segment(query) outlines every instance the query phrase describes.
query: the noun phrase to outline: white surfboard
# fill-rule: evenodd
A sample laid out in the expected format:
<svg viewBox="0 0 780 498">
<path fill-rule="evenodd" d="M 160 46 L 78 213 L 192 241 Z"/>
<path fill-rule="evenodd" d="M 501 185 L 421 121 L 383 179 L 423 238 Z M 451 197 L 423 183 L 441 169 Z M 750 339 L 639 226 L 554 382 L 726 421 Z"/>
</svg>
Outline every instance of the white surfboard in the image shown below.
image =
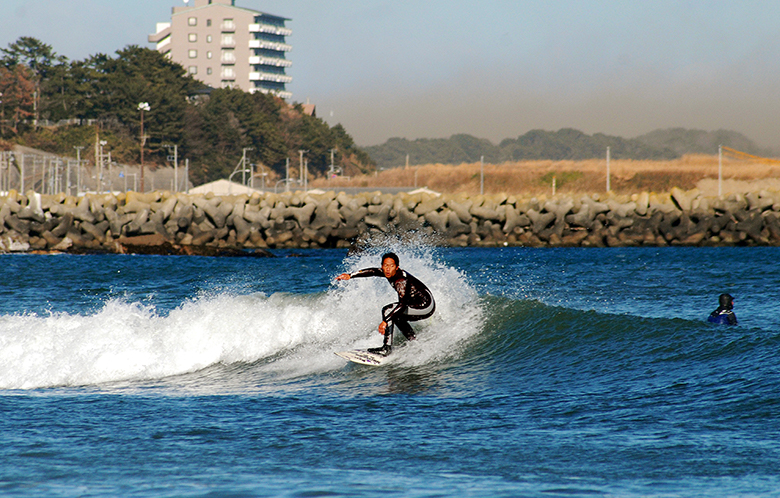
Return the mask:
<svg viewBox="0 0 780 498">
<path fill-rule="evenodd" d="M 372 366 L 380 366 L 387 358 L 387 357 L 364 350 L 355 349 L 357 350 L 353 350 L 340 352 L 335 352 L 336 355 L 355 363 Z"/>
</svg>

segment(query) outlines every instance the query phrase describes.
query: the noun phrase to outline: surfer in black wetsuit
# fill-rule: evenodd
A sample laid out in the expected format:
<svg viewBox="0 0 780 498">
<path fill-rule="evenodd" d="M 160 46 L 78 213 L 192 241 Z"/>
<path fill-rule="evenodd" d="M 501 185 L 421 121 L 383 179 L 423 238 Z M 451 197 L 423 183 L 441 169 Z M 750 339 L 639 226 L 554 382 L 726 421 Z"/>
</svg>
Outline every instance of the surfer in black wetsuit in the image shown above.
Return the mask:
<svg viewBox="0 0 780 498">
<path fill-rule="evenodd" d="M 385 277 L 398 293 L 398 302 L 389 304 L 383 308 L 382 313 L 383 320 L 378 327 L 379 332 L 384 335 L 383 347 L 367 349 L 369 352 L 376 353 L 386 356 L 391 353 L 394 325 L 398 327 L 408 340 L 415 340 L 415 334 L 409 322 L 429 318 L 435 312 L 435 303 L 431 292 L 422 282 L 407 272 L 399 268 L 399 260 L 397 255 L 393 253 L 387 253 L 382 256 L 382 268 L 367 268 L 352 274 L 344 273 L 336 277 L 336 280 L 348 280 L 352 278 L 373 277 Z"/>
<path fill-rule="evenodd" d="M 733 302 L 734 298 L 730 295 L 724 293 L 719 296 L 719 307 L 711 313 L 708 319 L 709 322 L 714 323 L 732 325 L 737 325 L 737 320 L 733 310 Z"/>
</svg>

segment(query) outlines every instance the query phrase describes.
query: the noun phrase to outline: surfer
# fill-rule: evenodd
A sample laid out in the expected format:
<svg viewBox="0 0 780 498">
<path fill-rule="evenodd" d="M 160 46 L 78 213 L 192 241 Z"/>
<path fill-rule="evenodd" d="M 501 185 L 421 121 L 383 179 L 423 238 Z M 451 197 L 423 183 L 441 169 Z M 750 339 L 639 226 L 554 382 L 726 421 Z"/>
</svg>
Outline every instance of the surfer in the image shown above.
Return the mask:
<svg viewBox="0 0 780 498">
<path fill-rule="evenodd" d="M 367 351 L 387 356 L 392 352 L 393 330 L 396 325 L 408 340 L 414 340 L 416 336 L 409 322 L 429 318 L 435 312 L 435 304 L 433 296 L 429 289 L 419 280 L 404 270 L 399 268 L 399 257 L 395 254 L 390 252 L 383 255 L 381 268 L 367 268 L 352 274 L 344 273 L 336 277 L 336 280 L 348 280 L 352 278 L 373 277 L 385 277 L 398 294 L 398 302 L 386 305 L 382 310 L 383 319 L 378 328 L 379 333 L 384 335 L 383 347 L 371 348 Z"/>
<path fill-rule="evenodd" d="M 719 296 L 719 305 L 717 309 L 712 312 L 708 318 L 708 321 L 713 323 L 733 325 L 737 325 L 737 320 L 733 310 L 733 302 L 734 298 L 730 295 L 725 293 Z"/>
</svg>

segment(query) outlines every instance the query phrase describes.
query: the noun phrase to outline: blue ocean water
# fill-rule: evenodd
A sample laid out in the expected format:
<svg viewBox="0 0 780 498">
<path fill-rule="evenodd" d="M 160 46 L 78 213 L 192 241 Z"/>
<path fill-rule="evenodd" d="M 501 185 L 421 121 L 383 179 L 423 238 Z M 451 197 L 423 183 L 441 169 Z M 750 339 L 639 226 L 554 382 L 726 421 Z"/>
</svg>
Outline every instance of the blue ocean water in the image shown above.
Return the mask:
<svg viewBox="0 0 780 498">
<path fill-rule="evenodd" d="M 389 364 L 378 368 L 345 363 L 333 351 L 382 344 L 376 329 L 382 305 L 393 301 L 393 291 L 383 278 L 334 283 L 336 274 L 376 265 L 385 245 L 348 258 L 344 250 L 282 251 L 268 259 L 90 255 L 0 255 L 0 494 L 4 496 L 540 496 L 780 496 L 780 313 L 780 248 L 459 249 L 393 244 L 404 268 L 428 284 L 437 298 L 437 314 L 415 325 L 419 340 L 406 344 L 399 333 Z M 722 291 L 734 295 L 738 327 L 717 326 L 705 322 Z"/>
</svg>

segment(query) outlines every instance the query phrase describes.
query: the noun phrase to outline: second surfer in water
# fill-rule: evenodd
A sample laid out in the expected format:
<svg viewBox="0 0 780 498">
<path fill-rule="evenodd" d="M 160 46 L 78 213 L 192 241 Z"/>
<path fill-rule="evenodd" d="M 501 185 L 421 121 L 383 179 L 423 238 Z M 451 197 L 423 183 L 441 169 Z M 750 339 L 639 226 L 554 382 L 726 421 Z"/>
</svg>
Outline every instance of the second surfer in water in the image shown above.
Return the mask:
<svg viewBox="0 0 780 498">
<path fill-rule="evenodd" d="M 391 354 L 394 324 L 398 327 L 408 340 L 415 340 L 415 334 L 409 322 L 429 318 L 435 312 L 435 303 L 431 292 L 423 283 L 407 272 L 399 268 L 399 260 L 397 255 L 391 252 L 383 255 L 381 268 L 369 268 L 361 270 L 353 274 L 344 273 L 336 277 L 336 280 L 349 280 L 353 278 L 384 276 L 397 292 L 398 296 L 398 302 L 389 304 L 383 308 L 382 313 L 383 320 L 378 327 L 379 332 L 384 335 L 383 347 L 377 348 L 371 348 L 367 351 L 387 356 Z"/>
</svg>

